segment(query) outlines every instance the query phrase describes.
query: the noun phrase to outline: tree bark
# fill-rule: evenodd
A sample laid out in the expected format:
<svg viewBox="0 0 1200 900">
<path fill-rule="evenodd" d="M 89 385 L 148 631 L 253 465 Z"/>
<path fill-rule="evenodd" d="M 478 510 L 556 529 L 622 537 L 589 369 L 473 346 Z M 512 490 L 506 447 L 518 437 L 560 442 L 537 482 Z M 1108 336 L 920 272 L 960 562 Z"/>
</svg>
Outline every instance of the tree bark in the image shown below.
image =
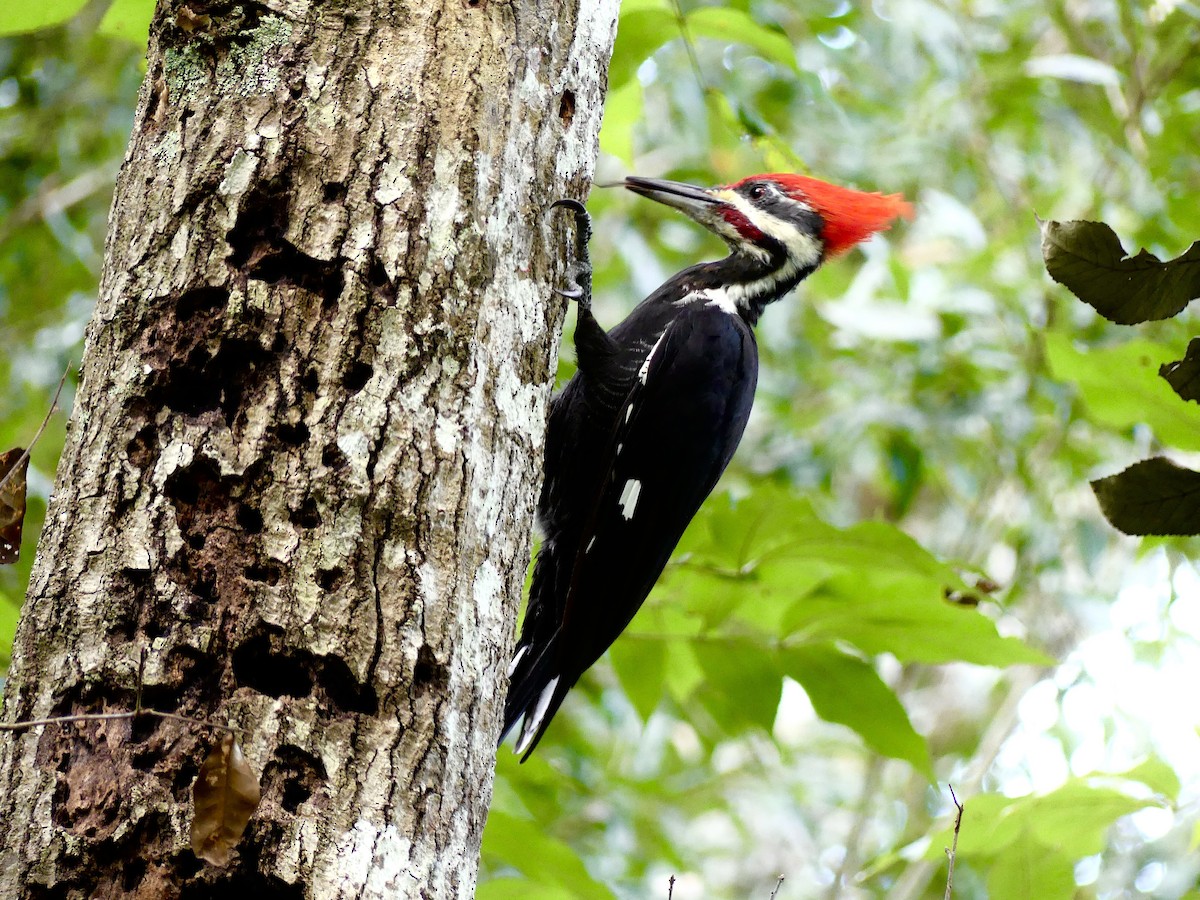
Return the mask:
<svg viewBox="0 0 1200 900">
<path fill-rule="evenodd" d="M 491 785 L 507 654 L 526 564 L 545 418 L 563 309 L 547 290 L 562 246 L 541 215 L 551 199 L 585 195 L 592 169 L 618 0 L 461 0 L 400 2 L 289 0 L 234 5 L 159 3 L 131 142 L 115 193 L 105 268 L 67 442 L 14 649 L 4 704 L 5 721 L 133 708 L 140 648 L 149 648 L 142 699 L 147 706 L 233 724 L 264 794 L 230 866 L 201 864 L 188 848 L 192 782 L 217 733 L 158 718 L 46 726 L 0 737 L 0 897 L 343 897 L 470 897 Z"/>
</svg>

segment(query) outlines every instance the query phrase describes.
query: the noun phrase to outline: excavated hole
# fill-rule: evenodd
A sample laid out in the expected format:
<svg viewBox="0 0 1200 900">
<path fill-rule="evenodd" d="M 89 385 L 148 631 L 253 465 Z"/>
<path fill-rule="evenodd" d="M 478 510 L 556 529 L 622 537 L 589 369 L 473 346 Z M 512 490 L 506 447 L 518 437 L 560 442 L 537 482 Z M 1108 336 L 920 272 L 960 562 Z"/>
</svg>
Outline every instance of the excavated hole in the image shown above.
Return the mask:
<svg viewBox="0 0 1200 900">
<path fill-rule="evenodd" d="M 275 876 L 262 876 L 247 860 L 244 866 L 227 873 L 210 883 L 192 880 L 185 884 L 179 895 L 179 900 L 227 900 L 238 897 L 252 897 L 256 900 L 305 900 L 302 883 L 290 884 Z"/>
<path fill-rule="evenodd" d="M 253 535 L 260 534 L 264 527 L 264 521 L 260 512 L 252 507 L 245 503 L 239 503 L 236 514 L 237 524 L 248 534 Z"/>
<path fill-rule="evenodd" d="M 360 683 L 353 675 L 344 661 L 336 657 L 324 657 L 319 673 L 321 685 L 332 702 L 344 711 L 360 713 L 368 715 L 376 715 L 378 711 L 378 697 L 373 687 L 368 683 Z"/>
<path fill-rule="evenodd" d="M 387 305 L 393 305 L 396 289 L 394 281 L 388 274 L 384 263 L 377 256 L 373 256 L 367 271 L 367 283 L 373 291 L 384 295 L 387 301 Z"/>
<path fill-rule="evenodd" d="M 285 811 L 293 813 L 328 781 L 327 773 L 321 759 L 294 745 L 286 744 L 276 749 L 271 760 L 265 765 L 262 777 L 264 795 L 268 795 L 274 790 L 278 791 L 281 805 Z"/>
<path fill-rule="evenodd" d="M 442 693 L 449 682 L 449 672 L 446 666 L 439 662 L 429 645 L 423 644 L 418 652 L 418 656 L 413 673 L 413 692 L 431 690 Z"/>
<path fill-rule="evenodd" d="M 250 581 L 266 583 L 269 587 L 277 584 L 282 576 L 282 569 L 277 565 L 271 564 L 261 565 L 256 564 L 245 567 L 244 572 L 246 579 Z"/>
<path fill-rule="evenodd" d="M 330 469 L 339 469 L 347 464 L 348 459 L 339 447 L 335 444 L 329 444 L 323 449 L 321 461 L 324 466 Z"/>
<path fill-rule="evenodd" d="M 569 90 L 565 90 L 561 96 L 558 114 L 560 119 L 565 127 L 569 127 L 573 120 L 576 108 L 576 102 L 574 93 Z"/>
<path fill-rule="evenodd" d="M 339 567 L 325 569 L 320 569 L 317 573 L 317 582 L 324 592 L 331 592 L 341 580 L 345 574 L 343 569 Z"/>
<path fill-rule="evenodd" d="M 284 174 L 271 180 L 258 183 L 248 192 L 233 228 L 225 235 L 230 251 L 226 262 L 247 277 L 269 283 L 291 285 L 317 295 L 324 305 L 332 304 L 340 295 L 344 286 L 341 257 L 326 261 L 317 259 L 302 252 L 285 238 L 289 222 L 289 182 Z"/>
<path fill-rule="evenodd" d="M 304 500 L 300 507 L 289 512 L 289 519 L 293 525 L 303 529 L 312 529 L 318 527 L 322 522 L 316 503 L 313 498 L 309 497 Z"/>
<path fill-rule="evenodd" d="M 342 380 L 343 387 L 350 393 L 357 393 L 364 388 L 374 373 L 373 366 L 360 361 L 354 361 L 344 374 Z"/>
<path fill-rule="evenodd" d="M 131 465 L 140 471 L 146 471 L 152 468 L 159 455 L 157 432 L 153 424 L 144 424 L 126 444 L 126 453 Z"/>
<path fill-rule="evenodd" d="M 284 443 L 289 445 L 298 447 L 306 444 L 310 436 L 310 432 L 307 426 L 302 422 L 294 424 L 289 424 L 285 423 L 277 426 L 276 432 L 280 440 Z"/>
<path fill-rule="evenodd" d="M 121 886 L 126 893 L 131 893 L 140 885 L 146 874 L 149 861 L 141 857 L 135 857 L 134 859 L 127 861 L 121 876 Z"/>
<path fill-rule="evenodd" d="M 344 661 L 337 657 L 316 655 L 302 648 L 283 647 L 283 636 L 276 631 L 264 628 L 243 643 L 234 651 L 232 661 L 234 675 L 239 685 L 247 687 L 277 699 L 284 696 L 306 697 L 319 689 L 339 711 L 375 715 L 378 710 L 378 699 L 373 686 L 359 682 Z"/>
<path fill-rule="evenodd" d="M 235 648 L 232 659 L 232 665 L 235 678 L 240 685 L 252 688 L 258 692 L 277 699 L 282 696 L 305 697 L 311 695 L 314 685 L 312 670 L 312 654 L 305 651 L 290 652 L 280 646 L 282 642 L 278 634 L 261 631 Z"/>
</svg>

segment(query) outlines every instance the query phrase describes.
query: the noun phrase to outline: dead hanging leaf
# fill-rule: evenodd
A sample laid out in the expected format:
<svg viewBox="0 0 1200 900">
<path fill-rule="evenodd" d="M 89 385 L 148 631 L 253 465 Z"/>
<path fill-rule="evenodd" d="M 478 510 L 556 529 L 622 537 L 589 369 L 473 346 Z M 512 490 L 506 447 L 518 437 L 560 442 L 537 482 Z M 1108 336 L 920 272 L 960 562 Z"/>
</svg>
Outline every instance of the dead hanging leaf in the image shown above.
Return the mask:
<svg viewBox="0 0 1200 900">
<path fill-rule="evenodd" d="M 1193 338 L 1189 344 L 1184 359 L 1163 364 L 1160 368 L 1159 374 L 1169 383 L 1179 396 L 1185 400 L 1200 402 L 1200 338 Z"/>
<path fill-rule="evenodd" d="M 216 866 L 226 866 L 261 798 L 260 785 L 232 734 L 226 734 L 213 749 L 203 764 L 194 786 L 195 817 L 191 829 L 191 845 L 196 856 Z"/>
<path fill-rule="evenodd" d="M 26 506 L 26 490 L 29 459 L 29 450 L 15 448 L 0 455 L 0 565 L 13 564 L 19 556 Z M 57 406 L 60 395 L 70 370 L 69 364 L 60 381 L 48 411 L 29 445 L 31 449 L 40 438 Z"/>
<path fill-rule="evenodd" d="M 176 14 L 176 25 L 182 30 L 190 34 L 196 31 L 205 31 L 209 29 L 212 23 L 211 17 L 204 14 L 199 14 L 185 5 L 179 8 Z"/>
<path fill-rule="evenodd" d="M 1200 535 L 1200 473 L 1177 465 L 1166 458 L 1155 457 L 1134 464 L 1121 473 L 1093 481 L 1091 485 L 1105 516 L 1113 526 L 1128 535 Z"/>
<path fill-rule="evenodd" d="M 0 565 L 12 564 L 18 559 L 26 510 L 26 481 L 29 459 L 23 448 L 15 448 L 0 455 Z"/>
<path fill-rule="evenodd" d="M 1116 234 L 1106 223 L 1081 221 L 1041 222 L 1043 258 L 1049 275 L 1106 318 L 1119 324 L 1135 324 L 1175 316 L 1200 294 L 1200 242 L 1195 243 L 1181 256 L 1165 262 L 1143 249 L 1133 256 L 1127 255 Z"/>
</svg>

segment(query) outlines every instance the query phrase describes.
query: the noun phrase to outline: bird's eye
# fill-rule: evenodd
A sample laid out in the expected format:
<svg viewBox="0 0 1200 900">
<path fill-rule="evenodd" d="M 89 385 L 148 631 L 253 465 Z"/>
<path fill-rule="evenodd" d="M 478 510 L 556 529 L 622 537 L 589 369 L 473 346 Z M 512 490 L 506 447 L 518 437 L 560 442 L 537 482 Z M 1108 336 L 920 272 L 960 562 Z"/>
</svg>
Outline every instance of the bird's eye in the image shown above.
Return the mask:
<svg viewBox="0 0 1200 900">
<path fill-rule="evenodd" d="M 749 194 L 750 199 L 755 200 L 760 200 L 766 195 L 767 191 L 766 187 L 760 184 L 759 185 L 755 185 L 750 189 Z"/>
</svg>

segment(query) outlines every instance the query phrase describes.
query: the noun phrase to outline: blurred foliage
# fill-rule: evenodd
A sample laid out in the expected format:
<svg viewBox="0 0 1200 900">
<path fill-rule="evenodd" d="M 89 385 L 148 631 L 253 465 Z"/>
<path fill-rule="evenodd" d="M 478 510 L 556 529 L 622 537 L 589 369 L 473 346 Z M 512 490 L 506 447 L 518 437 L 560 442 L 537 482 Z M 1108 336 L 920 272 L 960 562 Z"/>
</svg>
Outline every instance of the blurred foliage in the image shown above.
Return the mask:
<svg viewBox="0 0 1200 900">
<path fill-rule="evenodd" d="M 1198 451 L 1199 421 L 1157 373 L 1161 363 L 1182 359 L 1190 330 L 1180 319 L 1124 329 L 1106 322 L 1047 278 L 1036 217 L 1104 219 L 1125 243 L 1174 260 L 1200 236 L 1200 59 L 1194 52 L 1197 9 L 1180 3 L 986 2 L 737 0 L 723 5 L 667 0 L 625 0 L 611 74 L 598 183 L 632 172 L 713 184 L 755 172 L 796 169 L 861 188 L 903 192 L 919 206 L 916 219 L 819 272 L 765 316 L 757 332 L 765 365 L 751 426 L 722 488 L 697 519 L 643 613 L 574 694 L 529 765 L 499 759 L 495 809 L 570 844 L 620 897 L 663 896 L 674 872 L 674 898 L 768 896 L 783 871 L 782 897 L 942 897 L 952 783 L 967 806 L 955 884 L 956 898 L 1195 897 L 1199 704 L 1152 702 L 1200 675 L 1200 589 L 1194 540 L 1129 541 L 1104 523 L 1087 483 L 1155 450 Z M 674 270 L 723 252 L 719 243 L 665 209 L 613 192 L 595 191 L 588 205 L 596 217 L 597 307 L 610 324 Z M 483 888 L 523 875 L 545 886 L 536 844 L 504 852 L 493 821 L 485 834 Z M 1163 770 L 1176 785 L 1168 790 L 1136 773 Z M 939 602 L 943 587 L 961 604 Z"/>
<path fill-rule="evenodd" d="M 919 206 L 916 219 L 819 272 L 765 316 L 757 332 L 764 365 L 753 420 L 733 465 L 628 635 L 584 679 L 527 765 L 501 752 L 480 877 L 480 898 L 665 897 L 672 872 L 675 898 L 767 897 L 785 872 L 779 898 L 942 897 L 952 783 L 966 807 L 955 879 L 956 898 L 1199 898 L 1194 835 L 1200 834 L 1200 699 L 1178 687 L 1200 679 L 1200 588 L 1194 539 L 1124 539 L 1104 522 L 1086 483 L 1161 449 L 1176 455 L 1199 451 L 1195 415 L 1157 375 L 1159 364 L 1184 358 L 1188 317 L 1125 328 L 1107 323 L 1046 277 L 1035 217 L 1105 220 L 1128 245 L 1173 260 L 1200 236 L 1200 56 L 1193 52 L 1198 10 L 1177 2 L 849 0 L 626 0 L 613 61 L 597 183 L 631 172 L 713 184 L 764 170 L 800 170 L 866 189 L 903 192 Z M 96 288 L 109 192 L 131 121 L 141 48 L 94 33 L 143 35 L 149 3 L 91 4 L 68 26 L 0 40 L 0 209 L 1 449 L 29 440 L 68 358 L 76 360 Z M 662 208 L 615 191 L 594 191 L 597 312 L 611 325 L 674 270 L 723 252 L 719 242 Z M 0 639 L 7 647 L 63 434 L 61 415 L 34 454 L 25 550 L 16 569 L 0 569 Z"/>
<path fill-rule="evenodd" d="M 114 181 L 131 128 L 144 48 L 94 35 L 95 15 L 58 27 L 0 41 L 0 345 L 0 449 L 28 445 L 49 407 L 58 381 L 70 362 L 76 369 L 81 359 L 84 329 L 94 304 L 103 254 L 104 229 Z M 65 431 L 65 414 L 57 413 L 32 453 L 24 546 L 17 566 L 0 568 L 0 664 L 6 661 Z M 61 407 L 70 410 L 73 375 L 64 391 Z M 0 31 L 11 21 L 12 9 L 0 13 Z M 54 4 L 41 4 L 48 13 Z"/>
</svg>

